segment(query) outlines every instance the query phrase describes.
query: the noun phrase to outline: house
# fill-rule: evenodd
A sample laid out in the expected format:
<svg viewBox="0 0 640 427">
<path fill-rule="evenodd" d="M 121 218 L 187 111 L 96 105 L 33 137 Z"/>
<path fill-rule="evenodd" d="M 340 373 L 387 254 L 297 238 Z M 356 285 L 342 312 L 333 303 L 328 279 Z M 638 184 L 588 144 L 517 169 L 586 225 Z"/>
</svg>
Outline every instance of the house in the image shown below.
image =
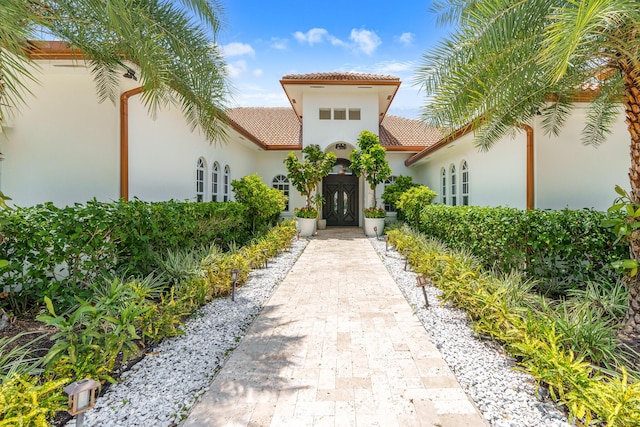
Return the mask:
<svg viewBox="0 0 640 427">
<path fill-rule="evenodd" d="M 625 184 L 629 160 L 625 143 L 628 139 L 622 118 L 612 134 L 611 141 L 600 148 L 584 147 L 579 144 L 579 132 L 585 117 L 580 107 L 558 138 L 544 135 L 538 123 L 499 143 L 490 152 L 480 152 L 474 147 L 473 133 L 462 129 L 451 139 L 417 121 L 386 114 L 402 82 L 395 76 L 349 73 L 319 73 L 284 76 L 280 82 L 291 106 L 284 108 L 234 108 L 229 111 L 228 139 L 210 144 L 197 130 L 191 131 L 177 108 L 168 107 L 151 117 L 140 100 L 140 87 L 136 81 L 123 75 L 120 82 L 120 99 L 115 103 L 97 101 L 93 78 L 80 55 L 63 42 L 38 42 L 30 54 L 40 67 L 39 84 L 32 85 L 24 107 L 3 124 L 5 131 L 0 137 L 0 189 L 18 205 L 25 206 L 51 201 L 60 206 L 86 202 L 93 198 L 104 201 L 120 199 L 218 201 L 232 201 L 231 181 L 256 172 L 269 185 L 280 189 L 291 197 L 283 216 L 293 216 L 293 208 L 304 205 L 303 198 L 289 186 L 283 161 L 289 151 L 300 153 L 303 146 L 316 143 L 326 152 L 333 151 L 339 159 L 333 173 L 324 180 L 321 190 L 327 201 L 323 209 L 329 225 L 362 225 L 362 208 L 368 206 L 372 196 L 362 178 L 356 178 L 349 170 L 349 156 L 362 129 L 378 133 L 394 175 L 408 175 L 438 192 L 439 203 L 527 207 L 527 193 L 532 204 L 540 208 L 589 207 L 604 209 L 611 203 L 614 184 Z M 382 195 L 383 183 L 376 195 Z"/>
</svg>

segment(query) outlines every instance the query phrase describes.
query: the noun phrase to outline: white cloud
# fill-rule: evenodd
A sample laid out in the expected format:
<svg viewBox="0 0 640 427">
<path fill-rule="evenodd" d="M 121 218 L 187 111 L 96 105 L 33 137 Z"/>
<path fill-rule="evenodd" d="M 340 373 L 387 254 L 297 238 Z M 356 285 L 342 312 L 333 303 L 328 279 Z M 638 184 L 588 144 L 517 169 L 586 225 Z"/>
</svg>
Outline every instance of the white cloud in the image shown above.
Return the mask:
<svg viewBox="0 0 640 427">
<path fill-rule="evenodd" d="M 223 52 L 225 57 L 241 56 L 248 55 L 252 57 L 255 56 L 255 52 L 253 48 L 248 44 L 237 42 L 233 42 L 223 46 Z"/>
<path fill-rule="evenodd" d="M 353 28 L 350 35 L 350 39 L 356 44 L 358 50 L 363 52 L 368 55 L 372 55 L 376 49 L 382 42 L 376 33 L 372 31 L 364 29 L 358 30 Z"/>
<path fill-rule="evenodd" d="M 400 73 L 408 71 L 412 71 L 414 67 L 414 63 L 410 61 L 406 62 L 383 62 L 375 65 L 376 73 L 386 74 L 387 73 Z"/>
<path fill-rule="evenodd" d="M 253 76 L 257 77 L 261 77 L 263 74 L 263 70 L 261 69 L 256 69 L 252 71 Z"/>
<path fill-rule="evenodd" d="M 279 50 L 286 50 L 288 47 L 288 41 L 289 40 L 275 37 L 271 39 L 271 42 L 270 47 Z"/>
<path fill-rule="evenodd" d="M 324 38 L 328 36 L 328 30 L 321 28 L 313 28 L 305 33 L 298 31 L 293 34 L 294 38 L 301 43 L 307 43 L 310 45 L 323 42 Z"/>
<path fill-rule="evenodd" d="M 242 60 L 241 60 L 231 63 L 227 63 L 227 71 L 229 75 L 229 77 L 233 78 L 238 77 L 242 74 L 247 70 L 247 66 L 246 61 Z"/>
<path fill-rule="evenodd" d="M 411 45 L 413 42 L 414 38 L 414 34 L 409 32 L 403 32 L 398 38 L 399 41 L 403 44 L 407 45 Z"/>
</svg>

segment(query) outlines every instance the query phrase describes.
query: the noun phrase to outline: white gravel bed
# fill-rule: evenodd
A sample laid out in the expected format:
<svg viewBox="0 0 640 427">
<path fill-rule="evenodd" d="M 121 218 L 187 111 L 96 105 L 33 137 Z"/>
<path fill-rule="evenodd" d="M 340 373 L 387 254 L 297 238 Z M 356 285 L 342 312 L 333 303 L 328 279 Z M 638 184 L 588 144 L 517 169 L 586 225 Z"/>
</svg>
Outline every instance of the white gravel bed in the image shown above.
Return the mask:
<svg viewBox="0 0 640 427">
<path fill-rule="evenodd" d="M 212 379 L 223 365 L 232 351 L 275 288 L 284 278 L 307 244 L 307 240 L 300 239 L 293 242 L 290 251 L 282 253 L 268 262 L 268 267 L 251 271 L 247 284 L 236 290 L 235 303 L 229 297 L 217 299 L 203 307 L 187 321 L 183 328 L 186 334 L 164 340 L 131 369 L 123 373 L 120 382 L 110 386 L 103 396 L 97 398 L 95 408 L 86 413 L 84 425 L 105 427 L 164 426 L 176 425 L 184 418 L 200 396 L 206 391 Z M 76 420 L 72 420 L 66 426 L 74 426 Z"/>
<path fill-rule="evenodd" d="M 472 398 L 487 420 L 495 427 L 559 427 L 569 426 L 566 417 L 553 402 L 546 400 L 542 401 L 535 395 L 535 381 L 533 377 L 515 369 L 516 365 L 514 360 L 505 354 L 501 347 L 493 342 L 480 340 L 470 327 L 468 319 L 465 312 L 448 304 L 442 305 L 439 298 L 442 292 L 434 287 L 426 287 L 430 307 L 426 308 L 422 290 L 416 287 L 416 273 L 404 270 L 405 258 L 391 247 L 385 252 L 385 242 L 371 237 L 371 243 L 426 329 L 432 341 L 440 351 L 465 391 Z"/>
</svg>

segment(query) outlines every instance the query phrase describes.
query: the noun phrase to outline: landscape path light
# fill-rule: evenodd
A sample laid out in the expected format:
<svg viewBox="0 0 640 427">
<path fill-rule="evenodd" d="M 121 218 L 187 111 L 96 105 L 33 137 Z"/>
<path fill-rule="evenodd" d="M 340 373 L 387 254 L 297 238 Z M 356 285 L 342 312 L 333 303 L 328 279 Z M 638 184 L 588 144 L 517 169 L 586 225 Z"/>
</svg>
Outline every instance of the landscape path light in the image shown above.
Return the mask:
<svg viewBox="0 0 640 427">
<path fill-rule="evenodd" d="M 404 270 L 407 271 L 408 262 L 408 258 L 410 251 L 411 253 L 411 248 L 405 248 L 404 253 L 405 257 L 405 261 Z"/>
<path fill-rule="evenodd" d="M 87 378 L 82 380 L 74 382 L 65 387 L 64 392 L 69 396 L 69 408 L 68 412 L 73 416 L 77 415 L 76 422 L 76 427 L 82 427 L 84 420 L 84 413 L 95 406 L 95 390 L 100 387 L 100 383 L 90 378 Z"/>
<path fill-rule="evenodd" d="M 238 269 L 232 269 L 231 271 L 232 291 L 232 301 L 235 301 L 235 296 L 236 284 L 240 270 Z"/>
<path fill-rule="evenodd" d="M 389 251 L 388 250 L 388 247 L 389 235 L 386 235 L 386 233 L 383 237 L 385 242 L 385 252 Z"/>
<path fill-rule="evenodd" d="M 268 266 L 268 249 L 263 249 L 264 261 L 264 268 L 267 268 Z"/>
</svg>

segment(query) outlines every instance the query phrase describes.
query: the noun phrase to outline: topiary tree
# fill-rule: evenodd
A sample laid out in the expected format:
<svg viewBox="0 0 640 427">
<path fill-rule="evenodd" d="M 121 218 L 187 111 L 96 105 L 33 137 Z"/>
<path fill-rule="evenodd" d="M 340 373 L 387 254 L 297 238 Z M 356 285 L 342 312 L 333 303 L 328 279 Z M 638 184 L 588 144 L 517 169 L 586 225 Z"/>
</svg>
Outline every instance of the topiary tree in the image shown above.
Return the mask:
<svg viewBox="0 0 640 427">
<path fill-rule="evenodd" d="M 256 173 L 242 178 L 239 180 L 233 180 L 231 184 L 235 195 L 235 200 L 246 205 L 247 209 L 247 215 L 251 222 L 253 232 L 265 226 L 271 225 L 277 221 L 281 211 L 285 209 L 286 196 L 280 191 L 276 189 L 268 187 Z"/>
<path fill-rule="evenodd" d="M 306 197 L 304 211 L 308 211 L 312 210 L 314 205 L 312 196 L 321 180 L 331 171 L 336 162 L 336 157 L 334 153 L 324 153 L 318 144 L 312 144 L 303 148 L 302 152 L 305 161 L 301 162 L 293 151 L 283 160 L 288 172 L 287 176 L 291 181 L 293 187 Z"/>
<path fill-rule="evenodd" d="M 351 168 L 357 176 L 362 176 L 368 182 L 373 193 L 373 199 L 371 203 L 371 209 L 377 209 L 376 186 L 384 182 L 392 173 L 391 169 L 386 158 L 386 149 L 381 146 L 378 136 L 366 130 L 360 133 L 357 143 L 359 150 L 355 150 L 350 154 Z"/>
<path fill-rule="evenodd" d="M 397 203 L 402 194 L 408 190 L 419 185 L 419 184 L 413 182 L 412 177 L 400 175 L 396 178 L 395 182 L 386 186 L 382 198 L 385 204 L 390 204 L 397 213 L 397 218 L 401 221 L 404 217 L 402 210 L 397 205 Z"/>
</svg>

